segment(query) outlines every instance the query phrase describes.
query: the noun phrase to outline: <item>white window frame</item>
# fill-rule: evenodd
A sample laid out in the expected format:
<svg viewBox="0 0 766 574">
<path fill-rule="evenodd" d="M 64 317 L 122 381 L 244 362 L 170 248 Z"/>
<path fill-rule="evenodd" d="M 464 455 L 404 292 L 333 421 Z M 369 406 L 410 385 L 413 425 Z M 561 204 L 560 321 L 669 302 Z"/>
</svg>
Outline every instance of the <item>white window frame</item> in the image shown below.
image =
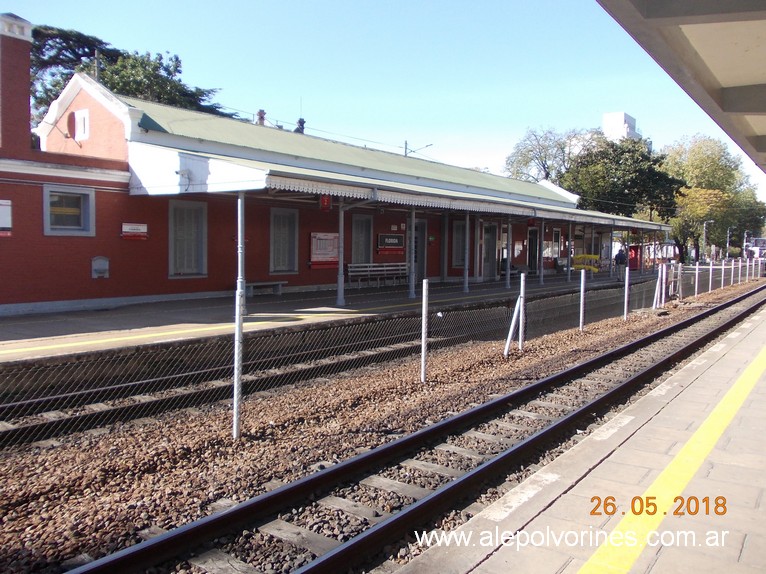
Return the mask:
<svg viewBox="0 0 766 574">
<path fill-rule="evenodd" d="M 276 208 L 272 208 L 270 214 L 270 243 L 269 272 L 272 274 L 293 274 L 298 273 L 299 214 L 298 209 Z M 276 246 L 282 245 L 282 237 L 275 221 L 276 217 L 283 217 L 285 216 L 293 218 L 293 230 L 292 237 L 287 238 L 289 242 L 288 249 L 292 251 L 288 255 L 289 260 L 286 266 L 281 265 L 276 261 L 277 255 Z"/>
<path fill-rule="evenodd" d="M 452 223 L 452 243 L 451 266 L 455 268 L 463 268 L 465 265 L 465 247 L 467 239 L 465 220 L 454 220 Z M 458 235 L 462 232 L 462 238 Z"/>
<path fill-rule="evenodd" d="M 81 109 L 74 111 L 74 132 L 73 139 L 77 142 L 87 140 L 89 137 L 89 109 Z"/>
<path fill-rule="evenodd" d="M 168 233 L 169 277 L 175 279 L 207 277 L 207 237 L 208 233 L 207 212 L 207 203 L 187 200 L 169 200 Z M 198 251 L 196 269 L 191 271 L 178 269 L 176 263 L 176 238 L 175 211 L 178 208 L 199 211 L 201 220 L 201 228 L 198 235 L 194 240 Z"/>
<path fill-rule="evenodd" d="M 44 235 L 49 236 L 69 236 L 94 237 L 96 233 L 96 219 L 95 190 L 91 188 L 80 187 L 60 186 L 46 183 L 43 187 L 43 201 Z M 69 195 L 78 196 L 81 200 L 81 224 L 77 226 L 65 226 L 52 224 L 51 218 L 55 214 L 51 207 L 51 200 L 58 195 Z"/>
</svg>

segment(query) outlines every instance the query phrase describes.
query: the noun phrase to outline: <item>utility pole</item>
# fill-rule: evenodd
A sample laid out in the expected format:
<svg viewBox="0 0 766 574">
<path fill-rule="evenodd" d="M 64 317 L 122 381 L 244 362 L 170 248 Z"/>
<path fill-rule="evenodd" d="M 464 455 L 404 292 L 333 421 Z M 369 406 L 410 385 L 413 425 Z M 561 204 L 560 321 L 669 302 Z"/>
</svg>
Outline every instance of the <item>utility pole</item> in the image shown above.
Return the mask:
<svg viewBox="0 0 766 574">
<path fill-rule="evenodd" d="M 432 146 L 434 144 L 427 144 L 427 145 L 420 148 L 414 150 L 409 148 L 407 140 L 405 140 L 404 151 L 404 156 L 406 157 L 413 153 L 417 152 L 428 147 Z"/>
</svg>

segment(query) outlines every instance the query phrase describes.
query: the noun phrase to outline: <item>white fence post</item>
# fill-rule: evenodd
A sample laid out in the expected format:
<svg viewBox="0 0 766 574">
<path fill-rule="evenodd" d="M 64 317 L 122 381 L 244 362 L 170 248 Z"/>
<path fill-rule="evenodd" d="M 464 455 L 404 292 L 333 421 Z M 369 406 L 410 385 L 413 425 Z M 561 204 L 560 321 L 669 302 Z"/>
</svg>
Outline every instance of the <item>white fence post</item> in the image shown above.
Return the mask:
<svg viewBox="0 0 766 574">
<path fill-rule="evenodd" d="M 725 286 L 725 260 L 722 260 L 721 269 L 722 272 L 721 285 L 722 290 Z"/>
<path fill-rule="evenodd" d="M 519 326 L 519 350 L 523 351 L 526 322 L 525 300 L 526 280 L 526 273 L 522 273 L 520 279 L 520 293 L 519 297 L 520 303 Z"/>
<path fill-rule="evenodd" d="M 740 256 L 739 260 L 738 269 L 738 284 L 741 284 L 742 280 L 742 259 Z"/>
<path fill-rule="evenodd" d="M 699 277 L 699 262 L 696 262 L 695 269 L 695 292 L 694 297 L 696 298 L 698 297 Z"/>
<path fill-rule="evenodd" d="M 421 383 L 425 383 L 426 381 L 428 341 L 428 279 L 423 279 L 422 298 L 422 322 L 421 345 Z"/>
<path fill-rule="evenodd" d="M 657 272 L 657 277 L 653 302 L 652 307 L 654 309 L 659 309 L 660 296 L 662 272 L 661 267 L 658 267 Z"/>
<path fill-rule="evenodd" d="M 678 285 L 677 289 L 679 301 L 682 301 L 684 297 L 683 288 L 683 264 L 679 262 L 678 267 Z"/>
<path fill-rule="evenodd" d="M 666 301 L 666 296 L 668 280 L 668 270 L 669 264 L 662 264 L 662 280 L 661 284 L 660 305 L 664 309 Z"/>
<path fill-rule="evenodd" d="M 713 282 L 713 264 L 712 259 L 709 264 L 709 292 L 713 291 L 712 290 Z"/>
<path fill-rule="evenodd" d="M 241 190 L 238 195 L 237 206 L 237 247 L 238 261 L 237 265 L 238 273 L 236 285 L 235 304 L 234 364 L 233 385 L 233 408 L 232 435 L 234 440 L 238 440 L 241 435 L 241 413 L 243 352 L 243 323 L 245 312 L 245 230 L 245 195 Z"/>
<path fill-rule="evenodd" d="M 629 300 L 630 280 L 629 278 L 630 274 L 630 270 L 629 265 L 626 265 L 625 268 L 624 297 L 624 320 L 628 321 L 627 320 L 629 312 Z"/>
<path fill-rule="evenodd" d="M 585 269 L 581 269 L 580 288 L 580 318 L 579 329 L 581 332 L 584 330 L 585 310 L 585 290 L 586 276 Z"/>
<path fill-rule="evenodd" d="M 515 305 L 511 323 L 505 345 L 503 354 L 504 358 L 508 358 L 511 344 L 516 330 L 518 326 L 518 322 L 520 317 L 520 309 L 521 301 L 520 296 L 517 300 Z"/>
</svg>

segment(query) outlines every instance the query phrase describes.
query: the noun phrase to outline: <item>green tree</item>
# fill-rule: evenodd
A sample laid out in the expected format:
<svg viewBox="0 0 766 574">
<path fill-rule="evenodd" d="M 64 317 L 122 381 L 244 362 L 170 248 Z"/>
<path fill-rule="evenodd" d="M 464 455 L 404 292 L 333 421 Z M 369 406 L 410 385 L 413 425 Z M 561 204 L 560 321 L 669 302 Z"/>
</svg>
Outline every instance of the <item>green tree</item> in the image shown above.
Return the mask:
<svg viewBox="0 0 766 574">
<path fill-rule="evenodd" d="M 31 95 L 33 119 L 38 122 L 43 118 L 53 100 L 57 97 L 75 72 L 83 72 L 96 76 L 104 86 L 117 94 L 142 98 L 184 108 L 227 116 L 235 115 L 223 112 L 221 105 L 209 102 L 218 90 L 189 87 L 181 81 L 181 59 L 176 55 L 165 57 L 158 53 L 153 57 L 148 54 L 129 53 L 114 47 L 99 38 L 75 31 L 46 26 L 38 26 L 33 29 L 33 41 L 31 57 L 32 82 Z"/>
<path fill-rule="evenodd" d="M 727 210 L 732 200 L 732 194 L 718 190 L 699 188 L 687 188 L 677 200 L 677 213 L 670 221 L 672 238 L 678 248 L 681 261 L 691 261 L 688 252 L 690 244 L 694 247 L 697 261 L 702 252 L 701 237 L 705 229 L 706 233 L 705 243 L 707 248 L 714 241 L 714 230 L 724 225 Z"/>
<path fill-rule="evenodd" d="M 92 67 L 97 51 L 104 62 L 114 62 L 122 55 L 121 51 L 114 48 L 109 44 L 94 36 L 90 36 L 74 30 L 68 30 L 47 26 L 35 26 L 32 31 L 33 41 L 31 52 L 31 99 L 33 118 L 38 122 L 45 115 L 51 103 L 55 99 L 79 67 Z"/>
<path fill-rule="evenodd" d="M 215 103 L 207 103 L 218 90 L 191 87 L 182 82 L 180 78 L 182 67 L 180 58 L 176 55 L 165 57 L 161 54 L 156 55 L 132 53 L 122 55 L 113 63 L 106 63 L 99 74 L 99 79 L 104 86 L 117 94 L 136 97 L 147 100 L 183 108 L 221 115 L 231 116 L 223 111 L 220 105 Z"/>
<path fill-rule="evenodd" d="M 646 213 L 651 221 L 657 217 L 665 221 L 675 213 L 675 198 L 685 182 L 670 175 L 661 169 L 664 156 L 652 153 L 646 141 L 626 138 L 614 143 L 600 135 L 589 149 L 578 155 L 570 167 L 560 178 L 560 186 L 580 195 L 579 207 L 630 217 Z"/>
<path fill-rule="evenodd" d="M 686 252 L 688 242 L 692 243 L 697 254 L 701 254 L 699 242 L 704 221 L 713 220 L 707 227 L 706 243 L 725 247 L 728 230 L 730 244 L 742 246 L 745 231 L 749 231 L 751 237 L 755 234 L 760 234 L 766 214 L 766 205 L 757 199 L 755 189 L 742 169 L 740 159 L 732 154 L 723 142 L 707 136 L 697 135 L 672 144 L 662 150 L 667 155 L 663 167 L 669 173 L 686 180 L 691 189 L 684 191 L 687 198 L 683 201 L 679 201 L 678 210 L 673 220 L 673 239 L 682 251 Z"/>
<path fill-rule="evenodd" d="M 574 130 L 558 133 L 550 129 L 536 131 L 529 128 L 524 137 L 514 147 L 512 152 L 506 159 L 506 171 L 510 177 L 527 181 L 534 181 L 549 180 L 558 185 L 561 175 L 568 170 L 575 156 L 590 146 L 594 136 L 592 132 Z"/>
</svg>

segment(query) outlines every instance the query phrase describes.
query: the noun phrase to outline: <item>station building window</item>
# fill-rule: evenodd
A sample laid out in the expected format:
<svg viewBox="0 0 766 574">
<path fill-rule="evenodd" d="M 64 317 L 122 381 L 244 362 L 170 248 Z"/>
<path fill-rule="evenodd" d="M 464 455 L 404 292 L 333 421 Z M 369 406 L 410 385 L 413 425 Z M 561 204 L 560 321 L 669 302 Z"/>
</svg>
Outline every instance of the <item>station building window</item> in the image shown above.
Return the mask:
<svg viewBox="0 0 766 574">
<path fill-rule="evenodd" d="M 453 221 L 452 232 L 452 267 L 464 267 L 465 263 L 466 228 L 465 221 Z"/>
<path fill-rule="evenodd" d="M 43 187 L 44 234 L 52 236 L 95 236 L 95 190 L 87 188 L 81 188 L 59 187 L 51 185 L 47 185 Z"/>
<path fill-rule="evenodd" d="M 372 216 L 368 215 L 364 215 L 354 214 L 352 220 L 352 263 L 371 263 L 373 247 L 372 239 L 373 235 Z"/>
<path fill-rule="evenodd" d="M 270 273 L 293 273 L 298 271 L 297 265 L 298 257 L 298 211 L 293 209 L 272 208 L 271 213 L 270 238 Z"/>
<path fill-rule="evenodd" d="M 207 274 L 207 204 L 202 202 L 171 200 L 169 207 L 169 273 L 171 277 L 203 276 Z"/>
</svg>

